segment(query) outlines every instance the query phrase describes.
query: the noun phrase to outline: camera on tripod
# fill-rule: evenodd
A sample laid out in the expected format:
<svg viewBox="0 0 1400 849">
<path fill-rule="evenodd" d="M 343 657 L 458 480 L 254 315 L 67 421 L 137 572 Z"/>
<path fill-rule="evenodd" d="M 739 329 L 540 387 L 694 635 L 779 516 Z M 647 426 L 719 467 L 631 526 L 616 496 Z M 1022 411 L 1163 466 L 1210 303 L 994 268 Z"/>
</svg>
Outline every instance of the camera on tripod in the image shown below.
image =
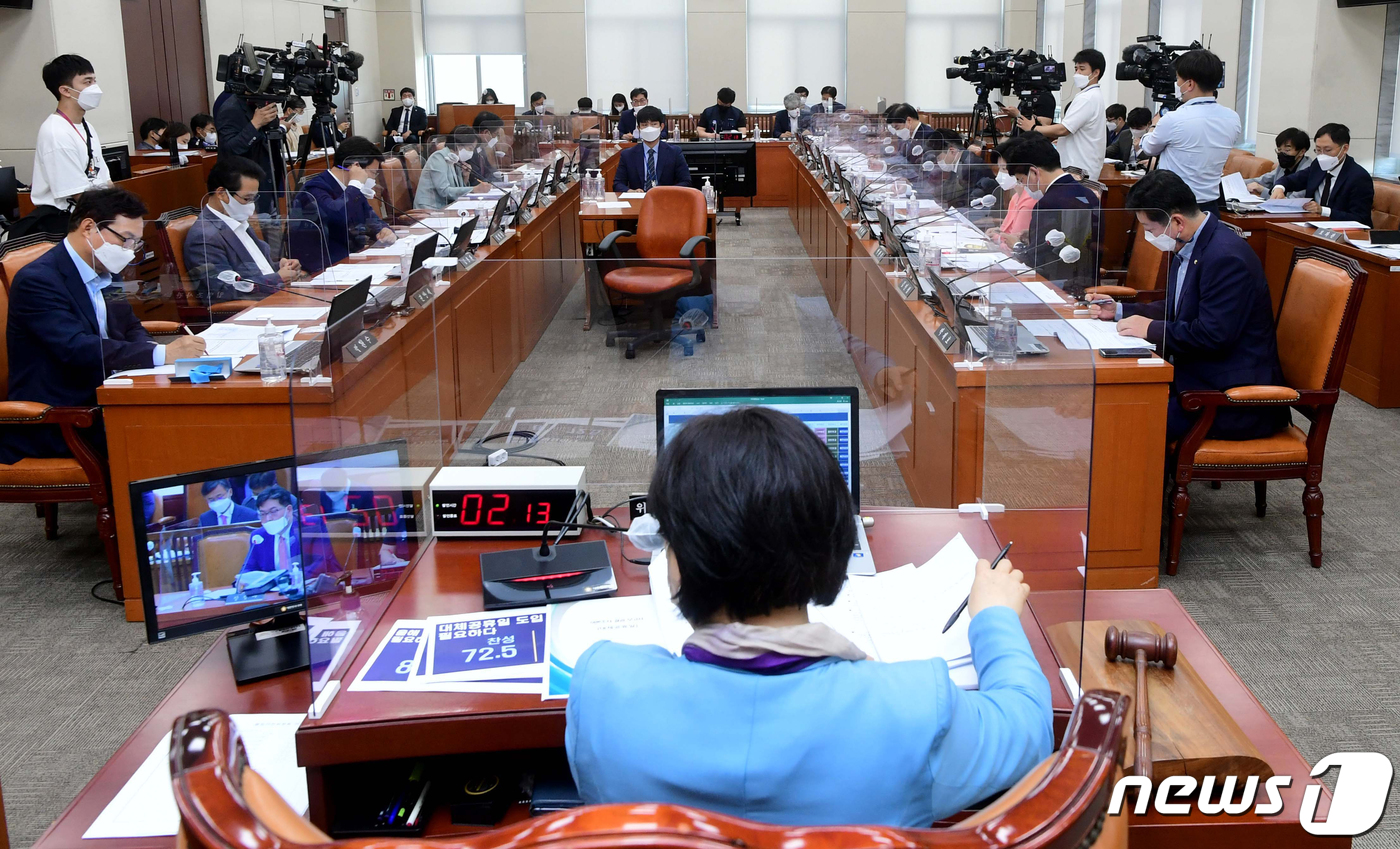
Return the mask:
<svg viewBox="0 0 1400 849">
<path fill-rule="evenodd" d="M 323 45 L 312 42 L 288 42 L 284 49 L 255 46 L 241 41 L 233 53 L 218 56 L 216 79 L 224 84 L 224 90 L 240 97 L 255 107 L 269 103 L 283 104 L 292 96 L 310 97 L 315 107 L 314 120 L 330 121 L 335 109 L 332 99 L 340 90 L 340 82 L 357 83 L 364 57 L 341 42 L 331 42 L 323 36 Z M 275 131 L 271 126 L 264 132 Z"/>
<path fill-rule="evenodd" d="M 974 136 L 991 137 L 994 144 L 998 134 L 988 99 L 989 92 L 999 90 L 1003 96 L 1015 93 L 1025 104 L 1040 93 L 1058 91 L 1066 79 L 1064 63 L 1055 61 L 1052 57 L 1027 48 L 994 50 L 983 46 L 967 55 L 954 57 L 953 62 L 960 67 L 946 68 L 947 79 L 962 79 L 974 85 L 977 96 L 972 125 Z"/>
<path fill-rule="evenodd" d="M 1152 100 L 1163 104 L 1169 109 L 1176 109 L 1181 103 L 1176 94 L 1176 62 L 1183 53 L 1204 48 L 1198 40 L 1188 45 L 1167 45 L 1158 35 L 1147 35 L 1138 38 L 1135 43 L 1123 49 L 1123 61 L 1116 65 L 1115 78 L 1120 81 L 1137 81 L 1150 91 Z"/>
</svg>

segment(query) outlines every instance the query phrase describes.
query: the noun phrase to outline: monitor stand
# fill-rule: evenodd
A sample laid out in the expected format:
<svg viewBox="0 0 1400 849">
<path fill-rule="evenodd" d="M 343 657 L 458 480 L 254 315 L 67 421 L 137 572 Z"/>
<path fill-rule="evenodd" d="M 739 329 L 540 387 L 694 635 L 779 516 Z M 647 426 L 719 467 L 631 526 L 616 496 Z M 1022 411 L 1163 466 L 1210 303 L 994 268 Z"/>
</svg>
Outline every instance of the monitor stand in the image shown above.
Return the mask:
<svg viewBox="0 0 1400 849">
<path fill-rule="evenodd" d="M 309 646 L 306 625 L 300 612 L 275 617 L 268 625 L 229 632 L 227 636 L 228 651 L 236 683 L 242 685 L 270 677 L 310 668 Z"/>
</svg>

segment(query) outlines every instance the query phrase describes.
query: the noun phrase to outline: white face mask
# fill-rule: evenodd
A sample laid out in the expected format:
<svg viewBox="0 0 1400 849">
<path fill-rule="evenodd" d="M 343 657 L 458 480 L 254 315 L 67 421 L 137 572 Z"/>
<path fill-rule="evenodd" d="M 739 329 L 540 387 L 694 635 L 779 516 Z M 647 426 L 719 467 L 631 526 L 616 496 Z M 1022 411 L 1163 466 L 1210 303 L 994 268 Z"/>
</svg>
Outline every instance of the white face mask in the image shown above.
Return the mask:
<svg viewBox="0 0 1400 849">
<path fill-rule="evenodd" d="M 666 542 L 660 531 L 659 521 L 649 513 L 639 517 L 632 522 L 626 532 L 628 539 L 639 549 L 655 553 L 666 547 Z"/>
<path fill-rule="evenodd" d="M 263 529 L 275 537 L 281 534 L 288 527 L 288 520 L 285 516 L 280 518 L 262 522 Z"/>
<path fill-rule="evenodd" d="M 494 149 L 497 145 L 498 139 L 493 136 L 493 137 L 487 139 L 485 143 L 488 148 Z"/>
<path fill-rule="evenodd" d="M 1043 192 L 1038 190 L 1033 191 L 1029 191 L 1028 193 L 1030 197 L 1034 200 L 1039 201 L 1043 196 Z"/>
<path fill-rule="evenodd" d="M 1173 252 L 1177 247 L 1177 240 L 1168 234 L 1170 226 L 1170 220 L 1166 228 L 1161 234 L 1153 234 L 1148 231 L 1145 235 L 1146 240 L 1155 247 L 1165 252 Z"/>
<path fill-rule="evenodd" d="M 1325 154 L 1318 154 L 1315 160 L 1321 170 L 1325 172 L 1330 171 L 1340 162 L 1340 158 L 1336 156 Z"/>
<path fill-rule="evenodd" d="M 792 109 L 786 111 L 790 119 L 795 119 L 799 118 L 801 113 L 799 109 Z"/>
<path fill-rule="evenodd" d="M 954 171 L 955 167 L 955 163 L 944 162 L 941 159 L 937 161 L 937 167 L 942 171 L 946 173 Z"/>
<path fill-rule="evenodd" d="M 101 98 L 103 93 L 98 84 L 94 83 L 81 91 L 76 99 L 79 106 L 86 111 L 90 111 L 96 109 L 100 104 Z"/>
<path fill-rule="evenodd" d="M 1177 100 L 1185 100 L 1184 94 L 1179 83 L 1174 83 L 1174 95 Z"/>
<path fill-rule="evenodd" d="M 800 105 L 805 106 L 807 102 L 806 96 L 799 96 Z"/>
<path fill-rule="evenodd" d="M 1017 181 L 1015 177 L 1006 172 L 999 172 L 996 176 L 997 185 L 1004 191 L 1009 191 L 1017 186 Z"/>
<path fill-rule="evenodd" d="M 207 502 L 210 509 L 217 514 L 226 514 L 232 510 L 233 504 L 231 498 L 224 498 L 212 499 Z"/>
<path fill-rule="evenodd" d="M 105 239 L 101 239 L 101 243 L 94 250 L 94 258 L 112 275 L 118 275 L 134 260 L 135 252 L 124 247 L 110 242 Z"/>
<path fill-rule="evenodd" d="M 823 104 L 824 108 L 828 111 L 832 110 L 834 104 L 834 100 L 827 98 L 829 99 L 823 99 Z"/>
<path fill-rule="evenodd" d="M 1141 139 L 1147 132 L 1146 128 L 1139 128 L 1135 129 L 1131 129 L 1130 132 L 1131 136 L 1134 140 Z"/>
<path fill-rule="evenodd" d="M 236 198 L 230 195 L 224 205 L 226 214 L 235 220 L 241 222 L 246 222 L 251 216 L 255 210 L 255 203 L 243 203 Z"/>
<path fill-rule="evenodd" d="M 661 135 L 661 128 L 656 126 L 648 126 L 640 129 L 640 136 L 643 141 L 649 143 L 657 141 Z"/>
<path fill-rule="evenodd" d="M 402 103 L 403 107 L 411 109 L 415 104 L 415 99 L 411 97 L 407 97 L 402 99 Z"/>
<path fill-rule="evenodd" d="M 217 143 L 217 135 L 216 131 L 210 131 L 204 138 L 206 145 L 213 145 Z"/>
<path fill-rule="evenodd" d="M 911 135 L 911 130 L 906 127 L 897 127 L 894 131 L 897 138 L 901 140 L 908 140 Z"/>
<path fill-rule="evenodd" d="M 179 149 L 183 150 L 187 150 L 191 149 L 191 145 L 189 141 L 177 143 Z"/>
<path fill-rule="evenodd" d="M 447 149 L 443 149 L 442 153 L 447 161 L 452 164 L 457 164 L 460 160 L 459 155 L 454 151 Z"/>
<path fill-rule="evenodd" d="M 1085 88 L 1089 85 L 1089 77 L 1086 75 L 1077 73 L 1073 75 L 1073 81 L 1077 89 L 1081 90 Z"/>
</svg>

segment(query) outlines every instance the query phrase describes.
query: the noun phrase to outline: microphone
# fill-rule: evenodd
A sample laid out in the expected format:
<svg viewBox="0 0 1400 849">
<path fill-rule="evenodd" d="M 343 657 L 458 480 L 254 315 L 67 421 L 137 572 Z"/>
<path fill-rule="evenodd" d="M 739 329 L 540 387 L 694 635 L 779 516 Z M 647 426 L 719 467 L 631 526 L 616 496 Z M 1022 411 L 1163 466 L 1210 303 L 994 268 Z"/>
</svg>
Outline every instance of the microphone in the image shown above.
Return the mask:
<svg viewBox="0 0 1400 849">
<path fill-rule="evenodd" d="M 239 293 L 246 294 L 260 289 L 269 294 L 279 292 L 286 292 L 291 291 L 290 287 L 273 286 L 259 279 L 251 280 L 244 278 L 232 269 L 227 269 L 218 273 L 216 277 L 220 282 L 231 286 Z M 331 304 L 330 300 L 298 291 L 293 294 L 326 304 Z M 238 284 L 246 284 L 245 288 Z"/>
<path fill-rule="evenodd" d="M 383 205 L 393 212 L 396 215 L 404 217 L 417 224 L 444 238 L 449 246 L 452 244 L 455 238 L 455 233 L 450 235 L 432 226 L 427 224 L 425 220 L 415 217 L 412 212 L 401 210 L 388 201 L 387 197 L 380 198 Z"/>
<path fill-rule="evenodd" d="M 999 283 L 1017 280 L 1020 274 L 1037 272 L 1046 267 L 1058 261 L 1068 264 L 1074 264 L 1081 258 L 1082 254 L 1080 250 L 1072 245 L 1064 245 L 1054 257 L 1042 263 L 1023 272 L 1010 272 L 1010 276 L 990 281 L 967 290 L 956 298 L 954 305 L 955 312 L 965 303 L 971 295 Z M 952 285 L 974 274 L 981 273 L 983 270 L 969 272 L 947 283 L 951 292 Z"/>
</svg>

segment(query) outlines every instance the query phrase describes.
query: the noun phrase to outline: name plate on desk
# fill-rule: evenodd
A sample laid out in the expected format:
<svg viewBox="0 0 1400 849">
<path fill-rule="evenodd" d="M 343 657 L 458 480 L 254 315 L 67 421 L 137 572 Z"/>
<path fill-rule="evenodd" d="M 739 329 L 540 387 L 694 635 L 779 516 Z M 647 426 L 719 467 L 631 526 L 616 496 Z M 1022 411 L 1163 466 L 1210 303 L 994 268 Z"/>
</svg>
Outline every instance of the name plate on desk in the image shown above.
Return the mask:
<svg viewBox="0 0 1400 849">
<path fill-rule="evenodd" d="M 360 332 L 356 337 L 342 347 L 342 357 L 344 361 L 357 363 L 363 360 L 368 353 L 377 345 L 377 339 L 374 334 L 366 330 Z"/>
<path fill-rule="evenodd" d="M 904 301 L 915 301 L 920 299 L 921 291 L 917 282 L 913 279 L 907 276 L 902 276 L 895 280 L 896 286 Z"/>
<path fill-rule="evenodd" d="M 878 262 L 883 262 L 889 258 L 889 253 L 883 244 L 877 246 L 873 254 L 874 259 Z"/>
<path fill-rule="evenodd" d="M 417 307 L 421 307 L 425 306 L 435 298 L 434 286 L 428 286 L 416 291 L 412 297 L 412 301 Z"/>
<path fill-rule="evenodd" d="M 508 239 L 512 231 L 508 228 L 503 228 L 490 237 L 490 241 L 493 246 L 498 246 Z"/>
<path fill-rule="evenodd" d="M 862 241 L 871 239 L 873 234 L 868 223 L 863 221 L 857 232 L 857 238 Z"/>
<path fill-rule="evenodd" d="M 937 343 L 943 353 L 949 353 L 958 343 L 958 339 L 957 335 L 949 324 L 945 323 L 937 327 L 933 334 L 934 341 Z"/>
<path fill-rule="evenodd" d="M 529 207 L 520 210 L 517 216 L 518 223 L 522 226 L 530 223 L 534 217 L 533 213 Z"/>
</svg>

